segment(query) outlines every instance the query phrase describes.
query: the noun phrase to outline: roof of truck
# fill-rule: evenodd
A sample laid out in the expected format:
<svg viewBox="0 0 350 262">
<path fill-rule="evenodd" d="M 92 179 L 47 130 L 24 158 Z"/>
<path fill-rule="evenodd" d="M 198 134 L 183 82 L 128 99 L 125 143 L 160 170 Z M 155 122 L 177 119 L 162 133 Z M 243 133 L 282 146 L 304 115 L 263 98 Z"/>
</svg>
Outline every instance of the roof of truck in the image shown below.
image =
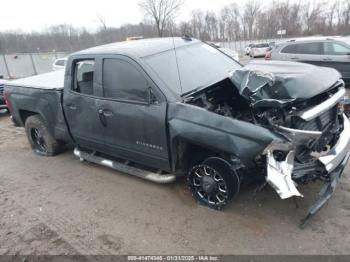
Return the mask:
<svg viewBox="0 0 350 262">
<path fill-rule="evenodd" d="M 179 47 L 196 43 L 200 42 L 199 40 L 187 37 L 170 37 L 166 38 L 154 38 L 138 40 L 126 41 L 113 43 L 105 45 L 94 47 L 80 51 L 74 54 L 82 55 L 97 54 L 131 54 L 138 57 L 144 57 L 163 52 L 174 48 L 174 46 Z"/>
</svg>

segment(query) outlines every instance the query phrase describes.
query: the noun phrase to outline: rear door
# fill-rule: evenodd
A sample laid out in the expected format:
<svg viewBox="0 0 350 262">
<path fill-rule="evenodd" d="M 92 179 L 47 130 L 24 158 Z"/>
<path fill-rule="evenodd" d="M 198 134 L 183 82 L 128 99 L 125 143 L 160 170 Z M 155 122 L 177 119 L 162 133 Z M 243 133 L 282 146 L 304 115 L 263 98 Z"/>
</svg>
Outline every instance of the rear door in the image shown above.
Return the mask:
<svg viewBox="0 0 350 262">
<path fill-rule="evenodd" d="M 124 56 L 111 55 L 104 58 L 101 65 L 102 75 L 102 82 L 104 99 L 100 101 L 99 107 L 99 111 L 103 120 L 106 147 L 110 154 L 129 160 L 164 170 L 169 170 L 169 164 L 167 138 L 166 113 L 167 106 L 165 97 L 155 85 L 138 63 L 128 57 Z"/>
<path fill-rule="evenodd" d="M 99 151 L 103 151 L 104 147 L 104 129 L 100 122 L 98 111 L 98 97 L 102 96 L 102 89 L 98 87 L 96 80 L 96 59 L 92 58 L 74 60 L 72 67 L 72 80 L 66 82 L 72 85 L 64 89 L 63 104 L 64 110 L 71 134 L 76 143 L 80 146 Z"/>
<path fill-rule="evenodd" d="M 321 65 L 334 68 L 340 72 L 342 74 L 343 78 L 349 80 L 350 78 L 350 47 L 342 43 L 328 41 L 330 42 L 325 42 L 323 43 L 324 53 L 325 54 L 323 64 Z"/>
</svg>

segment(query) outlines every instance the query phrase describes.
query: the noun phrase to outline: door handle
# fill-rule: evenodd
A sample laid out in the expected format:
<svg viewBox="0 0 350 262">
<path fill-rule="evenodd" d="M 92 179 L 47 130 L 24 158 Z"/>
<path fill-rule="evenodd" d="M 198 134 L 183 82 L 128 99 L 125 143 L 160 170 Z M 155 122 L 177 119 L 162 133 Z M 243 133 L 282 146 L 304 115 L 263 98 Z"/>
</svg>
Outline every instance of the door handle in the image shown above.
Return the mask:
<svg viewBox="0 0 350 262">
<path fill-rule="evenodd" d="M 324 58 L 321 60 L 326 61 L 332 61 L 332 59 L 330 58 Z"/>
<path fill-rule="evenodd" d="M 104 115 L 104 116 L 108 117 L 113 115 L 113 112 L 107 109 L 99 109 L 98 112 L 100 115 Z"/>
<path fill-rule="evenodd" d="M 104 111 L 103 109 L 99 109 L 98 112 L 100 121 L 103 126 L 106 127 L 107 123 L 105 118 Z"/>
<path fill-rule="evenodd" d="M 77 109 L 76 105 L 72 104 L 66 104 L 66 105 L 69 109 L 76 110 Z"/>
<path fill-rule="evenodd" d="M 299 60 L 299 57 L 293 57 L 290 59 L 295 60 Z"/>
<path fill-rule="evenodd" d="M 103 115 L 107 117 L 109 117 L 113 115 L 113 112 L 109 110 L 104 109 L 103 111 Z"/>
</svg>

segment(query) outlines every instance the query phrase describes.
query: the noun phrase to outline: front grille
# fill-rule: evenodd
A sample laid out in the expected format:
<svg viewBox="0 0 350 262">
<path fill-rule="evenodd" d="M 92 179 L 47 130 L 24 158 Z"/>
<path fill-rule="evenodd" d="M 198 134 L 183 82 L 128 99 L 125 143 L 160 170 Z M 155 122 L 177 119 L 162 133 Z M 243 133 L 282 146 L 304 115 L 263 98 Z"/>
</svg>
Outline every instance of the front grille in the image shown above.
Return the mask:
<svg viewBox="0 0 350 262">
<path fill-rule="evenodd" d="M 297 129 L 315 131 L 323 131 L 336 122 L 337 118 L 337 107 L 334 107 L 329 110 L 323 113 L 319 116 L 309 121 L 306 121 L 297 116 L 293 117 L 293 128 Z"/>
<path fill-rule="evenodd" d="M 306 121 L 298 117 L 294 117 L 293 124 L 295 129 L 313 131 L 321 131 L 322 135 L 317 140 L 311 141 L 306 146 L 313 151 L 321 152 L 329 148 L 333 147 L 343 129 L 343 123 L 341 120 L 342 118 L 338 111 L 339 111 L 337 105 L 329 110 L 323 113 L 319 116 L 309 121 Z"/>
</svg>

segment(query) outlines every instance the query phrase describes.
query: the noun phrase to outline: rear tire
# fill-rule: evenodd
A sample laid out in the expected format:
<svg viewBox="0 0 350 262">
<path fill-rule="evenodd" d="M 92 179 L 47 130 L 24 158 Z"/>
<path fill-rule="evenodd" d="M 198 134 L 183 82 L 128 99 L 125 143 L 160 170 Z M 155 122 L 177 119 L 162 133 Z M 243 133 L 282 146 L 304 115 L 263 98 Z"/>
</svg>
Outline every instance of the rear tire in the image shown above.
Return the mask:
<svg viewBox="0 0 350 262">
<path fill-rule="evenodd" d="M 214 209 L 219 210 L 223 208 L 228 202 L 231 199 L 239 192 L 240 186 L 240 180 L 238 175 L 225 160 L 215 157 L 211 157 L 202 162 L 201 164 L 193 166 L 188 173 L 187 182 L 193 196 L 199 203 Z"/>
<path fill-rule="evenodd" d="M 41 116 L 37 115 L 32 115 L 27 118 L 25 122 L 25 129 L 28 140 L 32 148 L 35 153 L 44 156 L 53 156 L 59 153 L 63 150 L 63 147 L 50 133 L 45 122 Z"/>
</svg>

